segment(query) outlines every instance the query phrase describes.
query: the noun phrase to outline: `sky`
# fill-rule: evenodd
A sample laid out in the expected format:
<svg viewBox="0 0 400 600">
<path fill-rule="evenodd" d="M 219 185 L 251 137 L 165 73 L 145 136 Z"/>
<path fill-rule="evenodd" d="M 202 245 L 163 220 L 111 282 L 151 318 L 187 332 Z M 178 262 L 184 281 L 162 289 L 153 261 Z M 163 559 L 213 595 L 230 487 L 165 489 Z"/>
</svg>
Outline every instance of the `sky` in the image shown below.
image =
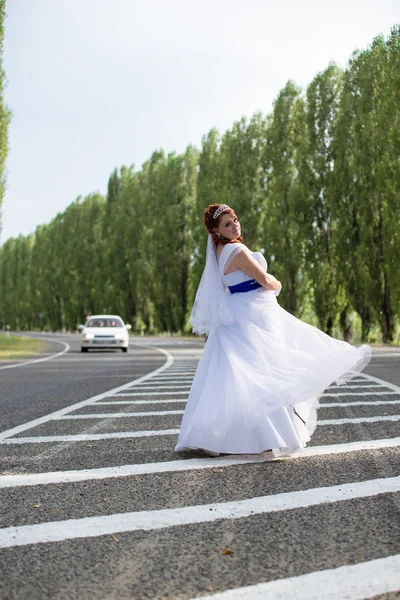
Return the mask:
<svg viewBox="0 0 400 600">
<path fill-rule="evenodd" d="M 250 118 L 255 112 L 270 113 L 275 99 L 289 78 L 304 89 L 332 60 L 344 69 L 353 50 L 366 48 L 377 34 L 389 35 L 391 26 L 400 22 L 400 0 L 337 0 L 333 3 L 317 0 L 91 0 L 7 0 L 3 64 L 8 82 L 4 100 L 13 113 L 8 135 L 10 148 L 7 163 L 7 187 L 2 209 L 1 245 L 10 237 L 31 234 L 39 224 L 47 223 L 78 197 L 97 191 L 106 194 L 108 179 L 114 168 L 134 164 L 137 171 L 156 149 L 180 153 L 190 144 L 201 147 L 202 136 L 214 127 L 222 133 L 243 116 Z"/>
</svg>

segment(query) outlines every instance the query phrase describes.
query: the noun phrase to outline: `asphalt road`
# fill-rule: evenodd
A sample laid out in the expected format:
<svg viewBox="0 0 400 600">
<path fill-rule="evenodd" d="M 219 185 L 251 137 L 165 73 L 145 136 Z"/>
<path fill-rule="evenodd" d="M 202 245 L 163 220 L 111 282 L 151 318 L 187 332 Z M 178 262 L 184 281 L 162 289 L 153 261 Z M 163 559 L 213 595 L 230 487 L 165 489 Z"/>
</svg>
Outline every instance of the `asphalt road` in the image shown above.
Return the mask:
<svg viewBox="0 0 400 600">
<path fill-rule="evenodd" d="M 208 457 L 201 453 L 173 453 L 190 384 L 203 347 L 202 340 L 163 339 L 134 339 L 128 354 L 100 351 L 80 355 L 78 336 L 53 336 L 39 362 L 0 363 L 0 600 L 213 598 L 227 600 L 260 598 L 277 599 L 344 599 L 369 598 L 390 600 L 400 597 L 400 462 L 400 350 L 377 348 L 365 372 L 346 386 L 326 390 L 319 413 L 319 424 L 308 448 L 299 457 L 273 460 L 271 455 Z"/>
</svg>

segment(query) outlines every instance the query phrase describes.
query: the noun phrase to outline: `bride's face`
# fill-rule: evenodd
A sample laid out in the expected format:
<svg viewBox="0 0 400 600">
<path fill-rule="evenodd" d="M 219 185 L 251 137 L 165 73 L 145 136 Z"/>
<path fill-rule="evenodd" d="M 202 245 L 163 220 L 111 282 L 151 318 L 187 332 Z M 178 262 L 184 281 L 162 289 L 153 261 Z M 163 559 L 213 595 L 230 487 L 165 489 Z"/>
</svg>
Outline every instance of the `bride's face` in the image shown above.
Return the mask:
<svg viewBox="0 0 400 600">
<path fill-rule="evenodd" d="M 232 240 L 240 236 L 241 230 L 239 221 L 236 216 L 230 213 L 225 213 L 221 215 L 219 220 L 219 224 L 216 230 L 222 237 Z"/>
</svg>

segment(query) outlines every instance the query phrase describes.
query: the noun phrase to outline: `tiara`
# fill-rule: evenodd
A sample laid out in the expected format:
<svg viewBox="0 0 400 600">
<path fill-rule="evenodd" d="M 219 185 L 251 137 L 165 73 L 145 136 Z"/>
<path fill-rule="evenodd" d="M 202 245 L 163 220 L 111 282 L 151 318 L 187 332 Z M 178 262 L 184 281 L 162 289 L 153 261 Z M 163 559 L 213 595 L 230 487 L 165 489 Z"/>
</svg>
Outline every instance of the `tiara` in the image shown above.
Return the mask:
<svg viewBox="0 0 400 600">
<path fill-rule="evenodd" d="M 213 219 L 217 219 L 222 212 L 230 208 L 229 206 L 225 204 L 221 204 L 215 212 L 213 216 Z"/>
</svg>

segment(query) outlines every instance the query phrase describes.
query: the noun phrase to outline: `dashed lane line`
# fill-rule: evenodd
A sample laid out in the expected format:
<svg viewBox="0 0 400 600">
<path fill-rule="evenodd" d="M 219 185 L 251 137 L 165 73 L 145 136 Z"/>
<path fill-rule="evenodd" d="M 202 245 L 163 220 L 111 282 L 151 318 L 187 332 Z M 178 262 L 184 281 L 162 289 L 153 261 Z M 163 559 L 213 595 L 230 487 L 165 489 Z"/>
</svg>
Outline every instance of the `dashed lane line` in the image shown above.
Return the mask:
<svg viewBox="0 0 400 600">
<path fill-rule="evenodd" d="M 343 484 L 252 498 L 244 500 L 150 511 L 142 511 L 51 522 L 0 529 L 0 548 L 7 548 L 33 544 L 63 541 L 82 538 L 88 538 L 125 532 L 158 530 L 178 526 L 226 520 L 234 520 L 283 511 L 376 496 L 400 491 L 400 477 L 391 477 Z"/>
<path fill-rule="evenodd" d="M 267 598 L 271 600 L 285 600 L 289 598 L 293 600 L 319 600 L 323 598 L 327 600 L 362 600 L 400 590 L 400 554 L 353 565 L 345 565 L 332 569 L 328 569 L 271 581 L 241 588 L 231 589 L 211 595 L 196 597 L 196 600 L 263 600 Z"/>
<path fill-rule="evenodd" d="M 48 355 L 42 358 L 36 359 L 31 360 L 15 364 L 6 365 L 4 366 L 0 366 L 0 370 L 2 370 L 22 367 L 51 360 L 52 360 L 63 355 L 70 350 L 70 345 L 66 342 L 58 340 L 47 338 L 39 338 L 42 340 L 48 341 L 64 345 L 64 349 L 60 352 Z"/>
<path fill-rule="evenodd" d="M 93 469 L 74 470 L 15 475 L 0 475 L 0 489 L 5 488 L 67 483 L 142 475 L 173 472 L 181 472 L 227 467 L 238 465 L 272 462 L 279 460 L 293 460 L 289 457 L 275 457 L 269 452 L 257 455 L 233 455 L 214 458 L 198 458 L 152 463 L 137 464 Z M 306 447 L 297 455 L 295 459 L 329 455 L 335 455 L 364 451 L 376 451 L 384 449 L 396 448 L 400 447 L 400 437 L 395 438 L 381 439 L 320 446 Z"/>
<path fill-rule="evenodd" d="M 154 348 L 166 356 L 166 362 L 162 366 L 151 372 L 131 382 L 124 384 L 106 392 L 97 395 L 54 412 L 7 430 L 0 433 L 0 443 L 9 438 L 20 433 L 64 415 L 78 409 L 94 403 L 98 400 L 102 400 L 111 394 L 115 394 L 121 391 L 139 384 L 155 375 L 164 371 L 173 363 L 173 356 L 166 350 L 159 348 Z"/>
</svg>

